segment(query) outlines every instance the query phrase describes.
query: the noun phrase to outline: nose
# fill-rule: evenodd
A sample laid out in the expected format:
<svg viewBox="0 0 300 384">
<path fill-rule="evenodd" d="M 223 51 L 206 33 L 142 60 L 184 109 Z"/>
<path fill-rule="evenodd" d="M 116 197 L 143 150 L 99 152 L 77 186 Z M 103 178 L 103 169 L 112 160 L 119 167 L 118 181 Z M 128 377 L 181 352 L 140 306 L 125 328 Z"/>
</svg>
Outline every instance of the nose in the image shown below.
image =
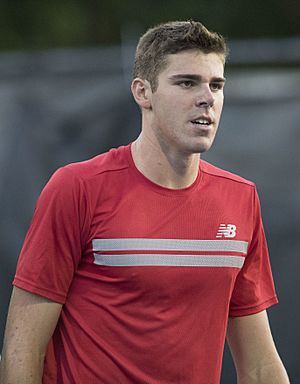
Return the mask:
<svg viewBox="0 0 300 384">
<path fill-rule="evenodd" d="M 205 86 L 203 85 L 202 89 L 199 91 L 196 97 L 195 102 L 196 106 L 199 107 L 208 108 L 213 106 L 214 104 L 214 96 L 209 86 Z"/>
</svg>

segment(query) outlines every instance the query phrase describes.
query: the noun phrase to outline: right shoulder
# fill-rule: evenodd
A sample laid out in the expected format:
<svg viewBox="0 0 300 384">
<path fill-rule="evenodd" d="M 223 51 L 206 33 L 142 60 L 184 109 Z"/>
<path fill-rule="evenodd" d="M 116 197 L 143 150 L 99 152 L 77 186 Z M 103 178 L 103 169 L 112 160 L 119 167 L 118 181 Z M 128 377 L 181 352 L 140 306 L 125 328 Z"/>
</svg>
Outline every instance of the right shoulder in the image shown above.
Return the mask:
<svg viewBox="0 0 300 384">
<path fill-rule="evenodd" d="M 113 148 L 109 150 L 109 151 L 98 155 L 90 159 L 83 161 L 69 164 L 59 169 L 58 172 L 67 175 L 68 173 L 70 178 L 72 174 L 73 176 L 82 180 L 83 181 L 87 181 L 91 179 L 97 178 L 102 175 L 107 173 L 119 171 L 126 169 L 130 166 L 129 165 L 126 154 L 130 146 L 121 146 L 123 147 Z"/>
<path fill-rule="evenodd" d="M 124 147 L 114 148 L 105 153 L 103 153 L 88 160 L 69 164 L 58 168 L 50 178 L 43 189 L 42 196 L 48 196 L 52 198 L 56 196 L 67 196 L 72 199 L 74 192 L 78 197 L 78 194 L 83 195 L 90 190 L 94 195 L 100 190 L 102 186 L 106 184 L 110 177 L 108 176 L 118 176 L 116 172 L 121 172 L 129 167 L 128 156 L 129 146 Z"/>
</svg>

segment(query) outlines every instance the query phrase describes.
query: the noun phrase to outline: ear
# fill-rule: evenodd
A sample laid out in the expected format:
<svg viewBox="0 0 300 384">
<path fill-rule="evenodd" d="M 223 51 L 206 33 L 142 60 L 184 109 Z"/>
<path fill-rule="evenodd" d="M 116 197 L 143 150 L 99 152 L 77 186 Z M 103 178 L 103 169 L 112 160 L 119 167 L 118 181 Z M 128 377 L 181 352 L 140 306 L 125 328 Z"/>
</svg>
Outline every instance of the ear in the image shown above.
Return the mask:
<svg viewBox="0 0 300 384">
<path fill-rule="evenodd" d="M 132 82 L 131 86 L 131 90 L 134 98 L 137 104 L 142 108 L 147 109 L 151 109 L 151 100 L 152 92 L 150 83 L 146 80 L 144 80 L 140 78 L 135 78 Z"/>
</svg>

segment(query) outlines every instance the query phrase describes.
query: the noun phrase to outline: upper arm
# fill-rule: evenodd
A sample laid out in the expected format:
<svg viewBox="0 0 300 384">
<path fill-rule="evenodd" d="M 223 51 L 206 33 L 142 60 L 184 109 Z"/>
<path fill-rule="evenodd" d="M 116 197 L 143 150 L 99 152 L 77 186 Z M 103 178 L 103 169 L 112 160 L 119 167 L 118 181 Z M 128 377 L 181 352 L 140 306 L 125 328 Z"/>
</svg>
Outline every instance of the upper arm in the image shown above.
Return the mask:
<svg viewBox="0 0 300 384">
<path fill-rule="evenodd" d="M 242 377 L 255 376 L 256 372 L 260 372 L 259 374 L 268 367 L 274 366 L 276 368 L 272 370 L 279 372 L 278 376 L 285 377 L 285 372 L 273 340 L 266 311 L 265 310 L 256 314 L 240 317 L 229 318 L 227 332 L 227 340 L 237 371 L 238 377 Z M 288 381 L 278 381 L 278 383 L 285 383 Z"/>
<path fill-rule="evenodd" d="M 232 317 L 228 319 L 227 339 L 234 361 L 237 366 L 242 367 L 246 363 L 251 365 L 256 363 L 256 360 L 260 360 L 266 358 L 266 355 L 273 354 L 277 351 L 276 350 L 269 325 L 268 318 L 265 310 L 256 314 L 240 317 Z"/>
<path fill-rule="evenodd" d="M 29 354 L 35 355 L 39 358 L 43 358 L 49 341 L 57 323 L 61 311 L 62 305 L 21 289 L 14 287 L 10 303 L 4 340 L 3 353 L 3 358 L 6 363 L 11 362 L 18 357 L 19 361 Z"/>
</svg>

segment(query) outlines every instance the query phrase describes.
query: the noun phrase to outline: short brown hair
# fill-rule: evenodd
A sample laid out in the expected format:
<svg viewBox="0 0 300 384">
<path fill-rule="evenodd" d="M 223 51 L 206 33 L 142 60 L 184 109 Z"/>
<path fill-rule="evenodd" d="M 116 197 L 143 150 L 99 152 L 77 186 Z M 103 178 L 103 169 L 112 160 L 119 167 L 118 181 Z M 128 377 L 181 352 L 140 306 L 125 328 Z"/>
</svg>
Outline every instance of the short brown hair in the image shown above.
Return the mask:
<svg viewBox="0 0 300 384">
<path fill-rule="evenodd" d="M 149 80 L 153 92 L 157 89 L 157 77 L 160 72 L 167 64 L 167 55 L 171 54 L 175 54 L 184 50 L 197 49 L 205 53 L 217 53 L 224 57 L 224 63 L 228 52 L 224 37 L 217 33 L 210 31 L 203 25 L 199 22 L 190 20 L 188 21 L 177 21 L 160 24 L 148 30 L 140 39 L 136 50 L 133 74 L 134 78 L 138 77 Z"/>
</svg>

